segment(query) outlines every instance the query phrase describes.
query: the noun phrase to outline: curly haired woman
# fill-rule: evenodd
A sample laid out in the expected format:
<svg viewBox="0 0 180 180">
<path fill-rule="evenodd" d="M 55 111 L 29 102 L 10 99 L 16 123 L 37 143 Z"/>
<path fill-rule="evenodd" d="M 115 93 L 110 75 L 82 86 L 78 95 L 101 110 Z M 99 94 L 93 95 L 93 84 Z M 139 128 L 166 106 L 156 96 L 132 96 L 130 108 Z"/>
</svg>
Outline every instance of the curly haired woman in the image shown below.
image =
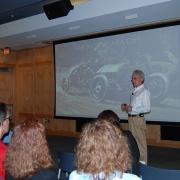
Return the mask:
<svg viewBox="0 0 180 180">
<path fill-rule="evenodd" d="M 30 119 L 18 125 L 14 128 L 13 134 L 9 145 L 7 151 L 5 163 L 5 167 L 9 175 L 10 176 L 7 176 L 6 180 L 14 180 L 12 179 L 21 180 L 19 179 L 28 180 L 52 180 L 57 179 L 55 173 L 51 169 L 53 165 L 52 164 L 52 160 L 46 139 L 45 132 L 45 127 L 35 119 Z"/>
<path fill-rule="evenodd" d="M 5 178 L 5 171 L 4 166 L 3 164 L 5 159 L 7 147 L 6 146 L 1 140 L 4 135 L 8 132 L 9 128 L 9 120 L 10 114 L 8 108 L 8 106 L 4 103 L 0 103 L 0 180 L 4 180 Z"/>
<path fill-rule="evenodd" d="M 115 125 L 109 121 L 100 119 L 100 121 L 96 121 L 88 124 L 84 127 L 82 132 L 81 137 L 76 150 L 76 164 L 77 170 L 72 172 L 69 179 L 72 180 L 140 180 L 140 178 L 133 174 L 125 173 L 127 169 L 131 168 L 131 158 L 126 137 L 124 136 L 122 131 Z"/>
<path fill-rule="evenodd" d="M 138 145 L 135 138 L 129 130 L 123 130 L 121 126 L 120 119 L 118 116 L 114 111 L 110 110 L 103 110 L 100 114 L 99 112 L 98 118 L 99 120 L 104 119 L 105 119 L 118 126 L 123 132 L 126 137 L 127 137 L 128 145 L 131 154 L 132 162 L 131 169 L 128 170 L 128 172 L 132 172 L 131 173 L 136 175 L 139 176 L 139 168 L 140 154 L 139 150 Z"/>
</svg>

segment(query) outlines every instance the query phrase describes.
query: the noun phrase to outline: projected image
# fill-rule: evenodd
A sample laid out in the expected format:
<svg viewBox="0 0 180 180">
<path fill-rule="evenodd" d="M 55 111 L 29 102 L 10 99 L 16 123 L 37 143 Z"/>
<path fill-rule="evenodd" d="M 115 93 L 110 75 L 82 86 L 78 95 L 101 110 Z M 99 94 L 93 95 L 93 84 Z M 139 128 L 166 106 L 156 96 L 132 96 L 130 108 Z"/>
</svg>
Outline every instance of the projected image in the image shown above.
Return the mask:
<svg viewBox="0 0 180 180">
<path fill-rule="evenodd" d="M 127 115 L 120 111 L 120 104 L 124 102 L 128 103 L 130 95 L 132 91 L 131 74 L 135 69 L 142 69 L 145 73 L 145 84 L 151 92 L 152 106 L 152 111 L 148 118 L 149 120 L 168 121 L 168 117 L 172 119 L 170 112 L 173 114 L 173 121 L 178 121 L 179 117 L 180 100 L 179 89 L 180 85 L 179 72 L 180 65 L 179 54 L 180 45 L 179 47 L 179 26 L 174 26 L 170 27 L 167 27 L 116 35 L 63 43 L 55 45 L 56 75 L 56 116 L 81 117 L 96 117 L 101 110 L 108 109 L 112 109 L 118 113 L 122 118 L 126 118 Z"/>
<path fill-rule="evenodd" d="M 71 94 L 76 91 L 70 91 L 76 88 L 79 92 L 84 88 L 86 94 L 92 97 L 96 102 L 101 102 L 106 100 L 106 95 L 108 95 L 108 91 L 119 91 L 119 93 L 124 96 L 125 93 L 129 90 L 129 86 L 121 86 L 127 84 L 119 77 L 123 77 L 126 74 L 132 72 L 134 68 L 130 65 L 123 62 L 118 64 L 107 64 L 100 67 L 97 71 L 89 64 L 82 63 L 71 68 L 67 76 L 62 79 L 61 86 L 64 92 Z M 165 74 L 167 73 L 160 72 L 162 66 L 156 62 L 155 63 L 151 62 L 151 67 L 149 66 L 146 72 L 150 70 L 152 71 L 147 75 L 147 85 L 152 93 L 152 100 L 158 102 L 162 101 L 166 95 L 168 91 L 169 86 L 169 82 L 171 78 L 170 74 Z M 178 68 L 175 69 L 171 63 L 166 65 L 168 68 L 172 68 L 171 73 L 174 73 L 178 72 Z M 171 54 L 166 54 L 170 56 L 175 60 L 178 59 Z M 159 67 L 157 70 L 157 65 Z"/>
</svg>

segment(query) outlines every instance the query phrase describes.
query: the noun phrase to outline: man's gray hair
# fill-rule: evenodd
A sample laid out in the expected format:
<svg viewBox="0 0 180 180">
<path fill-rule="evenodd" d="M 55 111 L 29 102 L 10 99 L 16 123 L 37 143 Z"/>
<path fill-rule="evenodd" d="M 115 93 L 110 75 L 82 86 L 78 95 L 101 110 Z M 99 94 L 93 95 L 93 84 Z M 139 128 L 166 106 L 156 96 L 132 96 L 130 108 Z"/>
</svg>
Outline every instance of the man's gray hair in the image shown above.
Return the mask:
<svg viewBox="0 0 180 180">
<path fill-rule="evenodd" d="M 139 75 L 144 81 L 145 79 L 145 75 L 143 71 L 141 70 L 136 69 L 136 70 L 133 71 L 133 74 Z"/>
</svg>

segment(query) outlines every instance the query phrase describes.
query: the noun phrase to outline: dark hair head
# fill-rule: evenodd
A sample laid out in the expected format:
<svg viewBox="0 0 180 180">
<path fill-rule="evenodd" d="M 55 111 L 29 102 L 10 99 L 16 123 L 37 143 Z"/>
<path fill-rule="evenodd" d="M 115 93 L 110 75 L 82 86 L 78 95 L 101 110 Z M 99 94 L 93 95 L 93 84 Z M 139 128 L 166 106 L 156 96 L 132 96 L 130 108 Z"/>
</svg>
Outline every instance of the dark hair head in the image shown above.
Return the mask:
<svg viewBox="0 0 180 180">
<path fill-rule="evenodd" d="M 6 104 L 1 102 L 0 105 L 0 123 L 2 123 L 5 119 L 7 115 L 7 105 Z"/>
<path fill-rule="evenodd" d="M 105 120 L 109 121 L 114 124 L 118 126 L 118 127 L 122 127 L 120 125 L 120 119 L 116 113 L 114 111 L 110 110 L 103 110 L 98 116 L 98 120 Z"/>
<path fill-rule="evenodd" d="M 113 118 L 115 120 L 120 121 L 120 119 L 116 113 L 114 111 L 110 110 L 103 110 L 100 114 L 99 112 L 98 118 L 101 119 L 109 119 Z"/>
</svg>

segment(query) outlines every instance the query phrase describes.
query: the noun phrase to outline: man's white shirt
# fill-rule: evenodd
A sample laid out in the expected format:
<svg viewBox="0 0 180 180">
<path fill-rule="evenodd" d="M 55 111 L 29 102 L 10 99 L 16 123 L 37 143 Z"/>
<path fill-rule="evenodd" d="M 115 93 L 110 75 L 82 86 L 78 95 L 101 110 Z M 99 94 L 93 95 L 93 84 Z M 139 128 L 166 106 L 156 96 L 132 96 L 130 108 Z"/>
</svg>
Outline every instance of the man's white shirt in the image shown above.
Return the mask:
<svg viewBox="0 0 180 180">
<path fill-rule="evenodd" d="M 134 88 L 134 90 L 130 98 L 130 104 L 132 107 L 132 111 L 128 114 L 134 115 L 142 113 L 146 113 L 150 112 L 151 103 L 150 100 L 150 94 L 149 90 L 145 88 L 144 84 L 141 85 L 136 88 Z"/>
</svg>

